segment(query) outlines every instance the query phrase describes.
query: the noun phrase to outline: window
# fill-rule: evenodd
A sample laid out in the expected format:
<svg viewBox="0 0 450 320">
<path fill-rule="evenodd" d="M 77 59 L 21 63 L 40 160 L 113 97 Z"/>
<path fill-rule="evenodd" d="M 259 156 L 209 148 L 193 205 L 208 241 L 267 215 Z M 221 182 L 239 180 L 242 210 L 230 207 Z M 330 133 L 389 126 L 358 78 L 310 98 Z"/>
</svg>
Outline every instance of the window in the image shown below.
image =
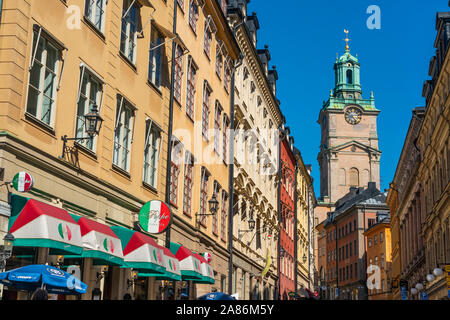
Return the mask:
<svg viewBox="0 0 450 320">
<path fill-rule="evenodd" d="M 354 220 L 353 229 L 355 232 L 357 229 L 356 224 L 357 224 L 356 220 Z"/>
<path fill-rule="evenodd" d="M 346 258 L 350 257 L 349 256 L 348 249 L 349 249 L 348 244 L 346 244 L 345 249 L 346 254 Z"/>
<path fill-rule="evenodd" d="M 146 120 L 146 137 L 144 151 L 143 181 L 145 183 L 156 189 L 157 185 L 158 161 L 161 148 L 161 129 L 151 120 Z"/>
<path fill-rule="evenodd" d="M 191 216 L 192 212 L 192 200 L 193 178 L 193 170 L 194 160 L 192 155 L 187 151 L 186 154 L 185 158 L 184 175 L 183 206 L 183 213 L 188 216 Z"/>
<path fill-rule="evenodd" d="M 204 84 L 203 93 L 203 97 L 202 118 L 202 136 L 208 140 L 209 117 L 210 113 L 210 96 L 212 91 L 211 88 L 205 80 Z"/>
<path fill-rule="evenodd" d="M 380 232 L 380 243 L 383 243 L 384 241 L 384 233 L 382 232 Z"/>
<path fill-rule="evenodd" d="M 358 274 L 357 263 L 354 264 L 355 274 L 355 278 L 359 277 L 358 276 Z"/>
<path fill-rule="evenodd" d="M 189 24 L 192 29 L 196 34 L 197 31 L 197 22 L 199 17 L 199 13 L 198 6 L 196 3 L 197 2 L 192 0 L 190 1 L 189 20 Z"/>
<path fill-rule="evenodd" d="M 104 32 L 106 0 L 86 0 L 85 11 L 85 16 L 99 31 L 103 33 Z"/>
<path fill-rule="evenodd" d="M 114 145 L 113 164 L 128 172 L 129 172 L 132 137 L 133 131 L 134 113 L 134 109 L 130 103 L 123 97 L 121 96 L 118 101 L 116 116 L 115 134 L 114 141 Z"/>
<path fill-rule="evenodd" d="M 377 245 L 378 241 L 376 240 L 378 239 L 376 234 L 375 236 L 374 234 L 374 245 Z"/>
<path fill-rule="evenodd" d="M 372 240 L 370 237 L 368 240 L 368 246 L 371 247 L 372 247 Z"/>
<path fill-rule="evenodd" d="M 182 151 L 183 145 L 178 141 L 174 139 L 172 149 L 171 165 L 170 174 L 170 184 L 169 189 L 170 187 L 169 197 L 170 203 L 175 206 L 177 206 L 178 184 L 178 179 L 180 170 Z"/>
<path fill-rule="evenodd" d="M 380 267 L 383 268 L 385 267 L 385 261 L 384 254 L 381 254 L 380 257 Z"/>
<path fill-rule="evenodd" d="M 194 104 L 195 100 L 196 84 L 196 72 L 197 68 L 190 56 L 189 61 L 188 67 L 187 86 L 186 107 L 186 113 L 190 118 L 192 121 L 194 118 Z"/>
<path fill-rule="evenodd" d="M 225 62 L 224 67 L 224 87 L 227 93 L 229 93 L 230 88 L 231 74 L 230 67 L 228 62 Z"/>
<path fill-rule="evenodd" d="M 212 230 L 213 234 L 217 236 L 218 234 L 218 212 L 212 216 Z M 219 197 L 221 187 L 217 181 L 214 181 L 213 192 L 216 196 L 217 197 Z"/>
<path fill-rule="evenodd" d="M 203 48 L 204 46 L 204 51 L 208 58 L 210 58 L 211 51 L 212 35 L 212 29 L 211 24 L 213 24 L 213 22 L 211 16 L 208 16 L 208 17 L 205 22 L 204 39 Z"/>
<path fill-rule="evenodd" d="M 352 256 L 352 252 L 353 254 L 352 249 L 352 244 L 350 241 L 349 246 L 349 254 L 351 258 Z"/>
<path fill-rule="evenodd" d="M 227 214 L 228 210 L 227 205 L 228 196 L 225 190 L 223 190 L 222 192 L 222 196 L 221 215 L 221 240 L 226 241 L 227 233 Z"/>
<path fill-rule="evenodd" d="M 123 3 L 122 20 L 121 35 L 120 52 L 134 65 L 136 61 L 137 33 L 138 34 L 137 28 L 138 22 L 138 6 L 136 1 L 130 0 L 124 0 Z"/>
<path fill-rule="evenodd" d="M 214 150 L 218 155 L 219 153 L 221 135 L 221 120 L 222 108 L 219 102 L 216 100 L 215 110 L 214 121 Z"/>
<path fill-rule="evenodd" d="M 224 113 L 223 122 L 223 160 L 226 164 L 228 160 L 227 155 L 228 157 L 228 131 L 230 123 L 230 121 L 227 115 L 225 114 Z"/>
<path fill-rule="evenodd" d="M 79 89 L 77 109 L 76 130 L 75 137 L 80 138 L 86 137 L 85 119 L 85 115 L 93 110 L 93 106 L 96 105 L 98 109 L 100 109 L 103 87 L 103 83 L 90 72 L 89 72 L 83 64 L 80 71 L 81 73 L 80 79 L 81 78 Z M 92 138 L 94 139 L 89 139 L 77 141 L 77 142 L 90 150 L 95 151 L 95 144 L 97 137 Z"/>
<path fill-rule="evenodd" d="M 378 256 L 375 256 L 375 265 L 378 266 Z"/>
<path fill-rule="evenodd" d="M 209 175 L 211 175 L 207 172 L 206 168 L 202 167 L 201 177 L 200 194 L 200 210 L 199 214 L 202 215 L 207 214 L 208 202 L 208 183 Z M 206 227 L 206 216 L 201 216 L 200 220 L 200 224 L 205 227 Z"/>
<path fill-rule="evenodd" d="M 30 70 L 27 107 L 27 112 L 47 125 L 52 126 L 54 121 L 55 101 L 57 86 L 56 82 L 59 65 L 61 58 L 61 52 L 54 43 L 44 36 L 41 27 L 38 31 L 34 31 L 33 49 Z"/>
<path fill-rule="evenodd" d="M 175 98 L 177 102 L 181 104 L 181 88 L 182 84 L 183 68 L 183 60 L 182 58 L 183 54 L 183 50 L 181 46 L 177 45 L 176 50 L 175 69 L 175 73 L 174 94 L 174 98 Z"/>
<path fill-rule="evenodd" d="M 350 279 L 353 279 L 353 266 L 351 263 L 350 268 Z"/>
<path fill-rule="evenodd" d="M 163 40 L 163 36 L 154 28 L 152 28 L 151 37 L 151 42 L 149 54 L 149 72 L 148 77 L 149 81 L 153 84 L 158 88 L 160 87 L 161 83 L 162 56 L 162 52 L 163 46 L 162 47 Z"/>
<path fill-rule="evenodd" d="M 357 251 L 356 240 L 354 240 L 354 251 L 355 257 L 357 255 Z"/>
<path fill-rule="evenodd" d="M 347 84 L 353 84 L 353 74 L 352 70 L 347 70 L 346 74 L 347 80 Z"/>
<path fill-rule="evenodd" d="M 216 59 L 215 66 L 216 74 L 218 75 L 219 79 L 222 79 L 223 60 L 223 55 L 222 50 L 223 42 L 221 41 L 216 41 L 218 42 L 216 46 Z"/>
</svg>

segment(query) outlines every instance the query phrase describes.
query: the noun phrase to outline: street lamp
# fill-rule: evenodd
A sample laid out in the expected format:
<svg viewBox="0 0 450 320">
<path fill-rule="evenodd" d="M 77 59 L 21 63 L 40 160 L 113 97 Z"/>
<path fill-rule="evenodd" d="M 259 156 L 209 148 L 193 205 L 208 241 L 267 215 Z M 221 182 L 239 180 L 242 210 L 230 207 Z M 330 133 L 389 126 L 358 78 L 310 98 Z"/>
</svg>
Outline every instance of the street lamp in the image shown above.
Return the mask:
<svg viewBox="0 0 450 320">
<path fill-rule="evenodd" d="M 200 221 L 199 217 L 214 216 L 217 212 L 219 203 L 216 196 L 216 195 L 215 191 L 211 199 L 208 201 L 210 214 L 204 213 L 206 214 L 199 214 L 197 213 L 195 214 L 196 218 L 197 225 L 199 225 Z"/>
<path fill-rule="evenodd" d="M 11 233 L 7 233 L 4 238 L 4 245 L 0 245 L 0 270 L 4 269 L 6 265 L 6 260 L 10 258 L 12 254 L 13 247 L 14 237 Z"/>
<path fill-rule="evenodd" d="M 426 280 L 429 282 L 431 282 L 435 280 L 435 276 L 434 275 L 430 273 L 430 275 L 429 273 L 426 277 Z"/>
<path fill-rule="evenodd" d="M 68 138 L 66 134 L 61 138 L 63 142 L 63 148 L 61 158 L 65 158 L 64 157 L 66 153 L 70 153 L 73 148 L 66 147 L 68 141 L 75 141 L 92 140 L 95 136 L 99 134 L 102 124 L 103 120 L 98 111 L 98 105 L 94 104 L 90 112 L 84 115 L 85 130 L 89 137 L 82 137 Z"/>
<path fill-rule="evenodd" d="M 423 287 L 422 282 L 421 284 L 420 282 L 416 284 L 415 288 L 419 291 L 423 290 L 424 286 Z"/>
<path fill-rule="evenodd" d="M 435 268 L 433 271 L 434 276 L 438 277 L 442 275 L 443 275 L 443 270 L 440 268 Z"/>
<path fill-rule="evenodd" d="M 255 225 L 256 223 L 254 219 L 252 218 L 254 217 L 250 217 L 250 219 L 248 221 L 248 228 L 250 229 L 246 230 L 243 230 L 239 229 L 238 231 L 238 235 L 240 238 L 241 234 L 242 234 L 253 231 L 255 229 Z"/>
</svg>

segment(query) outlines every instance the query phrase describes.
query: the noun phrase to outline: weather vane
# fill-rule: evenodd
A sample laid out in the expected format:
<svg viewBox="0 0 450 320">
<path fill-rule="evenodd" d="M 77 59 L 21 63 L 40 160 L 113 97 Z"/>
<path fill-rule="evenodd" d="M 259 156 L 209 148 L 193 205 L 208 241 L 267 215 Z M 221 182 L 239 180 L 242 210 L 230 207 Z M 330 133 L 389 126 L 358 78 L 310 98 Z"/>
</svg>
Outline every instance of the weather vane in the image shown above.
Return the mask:
<svg viewBox="0 0 450 320">
<path fill-rule="evenodd" d="M 349 51 L 349 42 L 350 40 L 348 36 L 349 32 L 347 29 L 344 29 L 344 33 L 346 34 L 346 38 L 344 39 L 346 42 L 346 51 Z"/>
</svg>

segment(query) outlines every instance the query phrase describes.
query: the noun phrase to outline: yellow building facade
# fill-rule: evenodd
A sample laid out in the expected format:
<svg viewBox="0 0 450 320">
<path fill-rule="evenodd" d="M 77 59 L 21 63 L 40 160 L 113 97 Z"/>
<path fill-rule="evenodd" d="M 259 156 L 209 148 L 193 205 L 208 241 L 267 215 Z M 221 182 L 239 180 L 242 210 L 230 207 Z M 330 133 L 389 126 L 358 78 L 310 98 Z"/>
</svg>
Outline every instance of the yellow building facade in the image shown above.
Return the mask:
<svg viewBox="0 0 450 320">
<path fill-rule="evenodd" d="M 373 286 L 368 288 L 368 300 L 392 300 L 391 282 L 392 250 L 392 242 L 389 217 L 384 217 L 371 227 L 364 232 L 366 238 L 367 248 L 367 261 L 369 282 L 371 279 L 371 275 L 374 275 L 372 282 Z"/>
<path fill-rule="evenodd" d="M 304 164 L 300 151 L 296 149 L 295 154 L 297 162 L 297 180 L 296 184 L 297 202 L 297 231 L 296 251 L 297 257 L 297 287 L 307 289 L 313 291 L 318 288 L 314 278 L 316 267 L 315 268 L 316 253 L 315 242 L 316 232 L 314 228 L 314 209 L 316 202 L 313 186 L 313 181 L 311 175 L 311 166 Z"/>
<path fill-rule="evenodd" d="M 135 299 L 164 299 L 187 288 L 191 299 L 215 287 L 225 290 L 227 271 L 228 168 L 223 156 L 227 151 L 225 129 L 229 126 L 231 81 L 234 66 L 239 50 L 224 14 L 226 7 L 215 1 L 168 1 L 128 0 L 88 1 L 81 0 L 19 1 L 3 1 L 0 35 L 1 100 L 0 121 L 0 167 L 4 168 L 3 181 L 11 181 L 16 172 L 25 171 L 34 177 L 34 188 L 22 195 L 111 226 L 135 227 L 141 207 L 150 200 L 170 201 L 173 217 L 169 241 L 181 244 L 198 253 L 212 253 L 215 285 L 178 282 L 175 288 L 166 281 L 157 281 L 153 278 L 135 279 L 128 268 L 93 266 L 91 259 L 84 259 L 81 267 L 84 281 L 90 289 L 82 298 L 92 299 L 92 288 L 99 288 L 103 299 L 122 299 L 127 292 Z M 83 115 L 96 109 L 103 120 L 99 134 L 91 139 L 64 142 L 63 138 L 82 138 L 87 136 Z M 214 107 L 218 105 L 222 107 L 220 122 L 221 130 L 219 155 L 204 150 L 213 143 L 215 135 L 202 130 L 215 128 Z M 1 188 L 0 237 L 7 231 L 11 209 L 6 188 Z M 42 247 L 34 254 L 34 263 L 56 263 L 60 258 Z M 166 177 L 171 105 L 173 109 L 173 134 L 177 139 L 170 142 L 171 152 L 170 180 Z M 219 203 L 219 210 L 215 216 L 195 216 L 209 213 L 208 202 L 215 192 Z M 221 67 L 216 67 L 216 46 L 225 52 Z M 166 234 L 153 237 L 159 245 L 166 246 Z M 171 74 L 172 66 L 178 78 L 172 91 Z M 204 99 L 205 92 L 209 92 L 209 106 Z M 189 95 L 190 103 L 188 117 L 186 103 Z M 213 162 L 201 158 L 212 155 Z M 13 255 L 10 264 L 17 263 Z M 177 22 L 174 30 L 174 13 Z M 171 103 L 171 91 L 175 97 Z"/>
</svg>

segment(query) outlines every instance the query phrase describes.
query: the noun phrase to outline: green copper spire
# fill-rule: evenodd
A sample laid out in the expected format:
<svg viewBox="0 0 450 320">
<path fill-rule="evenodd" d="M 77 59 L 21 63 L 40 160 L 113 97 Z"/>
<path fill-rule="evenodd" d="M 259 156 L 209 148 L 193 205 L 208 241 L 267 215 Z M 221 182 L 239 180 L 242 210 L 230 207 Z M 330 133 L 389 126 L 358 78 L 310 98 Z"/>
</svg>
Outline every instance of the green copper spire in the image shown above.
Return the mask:
<svg viewBox="0 0 450 320">
<path fill-rule="evenodd" d="M 348 44 L 350 40 L 348 36 L 349 30 L 343 30 L 346 34 L 345 43 L 346 41 L 345 53 L 341 57 L 337 59 L 334 66 L 335 72 L 335 87 L 334 92 L 336 97 L 345 98 L 361 98 L 362 91 L 360 81 L 360 66 L 359 62 L 357 58 L 350 54 L 350 48 Z"/>
<path fill-rule="evenodd" d="M 341 56 L 337 55 L 334 66 L 335 74 L 335 88 L 330 92 L 330 96 L 328 101 L 324 103 L 323 108 L 326 109 L 341 109 L 350 104 L 356 104 L 361 106 L 365 110 L 377 110 L 375 107 L 375 101 L 372 94 L 370 99 L 363 99 L 362 94 L 362 89 L 360 79 L 360 64 L 358 58 L 354 56 L 350 53 L 349 41 L 351 41 L 349 37 L 349 30 L 344 30 L 346 36 L 344 40 L 346 44 L 345 49 L 345 53 Z"/>
</svg>

